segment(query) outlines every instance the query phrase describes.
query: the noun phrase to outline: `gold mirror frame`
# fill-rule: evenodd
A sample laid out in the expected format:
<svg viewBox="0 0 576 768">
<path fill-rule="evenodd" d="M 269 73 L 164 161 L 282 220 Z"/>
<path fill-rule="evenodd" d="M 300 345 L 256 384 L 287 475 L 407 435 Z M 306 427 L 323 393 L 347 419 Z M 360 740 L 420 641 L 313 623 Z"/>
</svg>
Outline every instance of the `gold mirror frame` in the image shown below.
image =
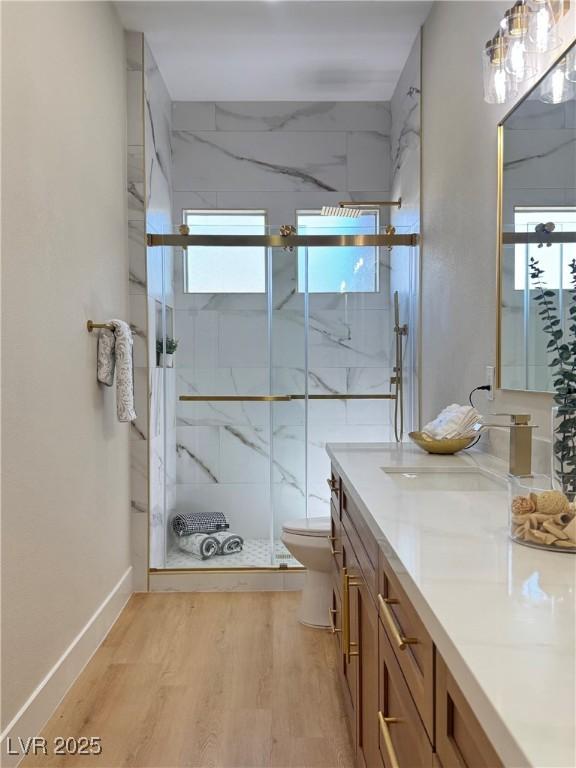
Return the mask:
<svg viewBox="0 0 576 768">
<path fill-rule="evenodd" d="M 496 279 L 497 293 L 496 297 L 497 305 L 496 341 L 495 389 L 502 390 L 502 340 L 501 336 L 502 324 L 502 277 L 504 236 L 503 225 L 504 154 L 504 128 L 507 120 L 529 97 L 541 84 L 552 71 L 562 60 L 572 48 L 576 48 L 576 37 L 553 62 L 545 72 L 541 75 L 530 89 L 514 104 L 497 125 L 497 255 L 496 264 L 497 270 Z M 505 391 L 514 391 L 538 394 L 554 394 L 548 390 L 532 390 L 505 388 Z"/>
</svg>

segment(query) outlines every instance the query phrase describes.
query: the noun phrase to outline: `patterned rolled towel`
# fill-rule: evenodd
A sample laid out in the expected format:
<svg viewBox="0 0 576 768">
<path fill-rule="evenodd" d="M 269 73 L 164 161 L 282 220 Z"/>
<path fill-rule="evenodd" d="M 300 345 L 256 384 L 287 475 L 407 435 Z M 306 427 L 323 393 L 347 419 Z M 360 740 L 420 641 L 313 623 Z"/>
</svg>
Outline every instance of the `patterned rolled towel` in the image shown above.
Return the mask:
<svg viewBox="0 0 576 768">
<path fill-rule="evenodd" d="M 229 524 L 224 514 L 220 512 L 213 513 L 184 513 L 175 515 L 172 520 L 172 527 L 175 534 L 179 537 L 184 536 L 188 536 L 195 533 L 210 533 L 216 531 L 229 529 Z"/>
<path fill-rule="evenodd" d="M 241 552 L 243 548 L 243 540 L 241 536 L 227 532 L 214 532 L 211 536 L 219 542 L 218 555 L 226 555 L 235 554 Z"/>
<path fill-rule="evenodd" d="M 201 559 L 206 560 L 218 554 L 219 552 L 219 541 L 213 535 L 204 533 L 195 533 L 190 535 L 179 538 L 178 545 L 180 549 Z"/>
</svg>

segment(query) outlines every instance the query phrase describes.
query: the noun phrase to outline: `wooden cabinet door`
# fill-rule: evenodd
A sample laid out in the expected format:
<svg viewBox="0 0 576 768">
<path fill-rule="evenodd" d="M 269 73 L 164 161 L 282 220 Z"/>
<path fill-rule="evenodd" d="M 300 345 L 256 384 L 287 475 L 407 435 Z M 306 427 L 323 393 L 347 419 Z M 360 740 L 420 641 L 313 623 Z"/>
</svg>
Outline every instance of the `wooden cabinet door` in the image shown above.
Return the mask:
<svg viewBox="0 0 576 768">
<path fill-rule="evenodd" d="M 443 768 L 502 768 L 503 765 L 469 705 L 462 694 L 440 654 L 436 650 L 436 749 Z"/>
<path fill-rule="evenodd" d="M 379 751 L 379 735 L 377 715 L 379 703 L 378 674 L 378 615 L 376 607 L 364 579 L 354 576 L 350 580 L 350 589 L 356 593 L 354 622 L 357 628 L 355 634 L 358 639 L 358 695 L 357 718 L 357 759 L 359 766 L 363 765 L 369 768 L 379 768 L 382 764 Z"/>
<path fill-rule="evenodd" d="M 425 727 L 432 743 L 434 738 L 433 718 L 434 700 L 434 648 L 432 640 L 419 616 L 404 591 L 382 551 L 380 551 L 380 570 L 378 602 L 381 620 Z"/>
<path fill-rule="evenodd" d="M 344 693 L 344 704 L 351 723 L 354 743 L 356 742 L 358 681 L 358 631 L 356 618 L 357 610 L 357 590 L 349 587 L 350 573 L 357 574 L 358 570 L 356 559 L 348 538 L 342 530 L 341 541 L 342 562 L 340 599 L 341 603 L 341 615 L 342 631 L 340 635 L 342 652 L 340 669 Z"/>
<path fill-rule="evenodd" d="M 379 688 L 380 705 L 377 715 L 379 730 L 379 746 L 381 758 L 385 768 L 431 768 L 433 764 L 433 750 L 387 635 L 381 623 L 379 629 Z"/>
</svg>

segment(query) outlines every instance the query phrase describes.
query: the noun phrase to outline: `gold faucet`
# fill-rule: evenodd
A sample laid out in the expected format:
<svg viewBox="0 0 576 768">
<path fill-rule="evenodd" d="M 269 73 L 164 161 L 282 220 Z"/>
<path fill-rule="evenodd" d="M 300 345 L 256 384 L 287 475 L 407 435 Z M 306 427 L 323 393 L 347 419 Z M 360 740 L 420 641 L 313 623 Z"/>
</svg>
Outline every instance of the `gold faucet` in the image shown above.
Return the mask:
<svg viewBox="0 0 576 768">
<path fill-rule="evenodd" d="M 510 418 L 510 424 L 483 424 L 481 428 L 496 427 L 508 428 L 510 432 L 509 457 L 509 474 L 520 477 L 528 477 L 532 475 L 532 430 L 538 427 L 530 424 L 531 416 L 527 414 L 511 414 L 501 413 L 491 415 L 498 416 L 506 416 Z"/>
</svg>

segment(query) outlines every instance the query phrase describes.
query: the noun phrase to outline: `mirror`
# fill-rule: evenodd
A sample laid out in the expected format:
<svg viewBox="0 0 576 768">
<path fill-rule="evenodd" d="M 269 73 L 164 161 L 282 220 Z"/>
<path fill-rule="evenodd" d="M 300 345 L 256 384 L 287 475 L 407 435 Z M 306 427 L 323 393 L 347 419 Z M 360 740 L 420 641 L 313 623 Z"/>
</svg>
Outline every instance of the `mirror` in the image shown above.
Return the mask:
<svg viewBox="0 0 576 768">
<path fill-rule="evenodd" d="M 571 320 L 570 307 L 576 305 L 576 266 L 570 266 L 576 255 L 576 42 L 499 125 L 499 251 L 498 386 L 503 389 L 542 391 L 553 391 L 553 361 L 558 358 L 557 344 L 576 342 L 576 334 L 571 328 L 576 322 L 576 313 Z"/>
</svg>

